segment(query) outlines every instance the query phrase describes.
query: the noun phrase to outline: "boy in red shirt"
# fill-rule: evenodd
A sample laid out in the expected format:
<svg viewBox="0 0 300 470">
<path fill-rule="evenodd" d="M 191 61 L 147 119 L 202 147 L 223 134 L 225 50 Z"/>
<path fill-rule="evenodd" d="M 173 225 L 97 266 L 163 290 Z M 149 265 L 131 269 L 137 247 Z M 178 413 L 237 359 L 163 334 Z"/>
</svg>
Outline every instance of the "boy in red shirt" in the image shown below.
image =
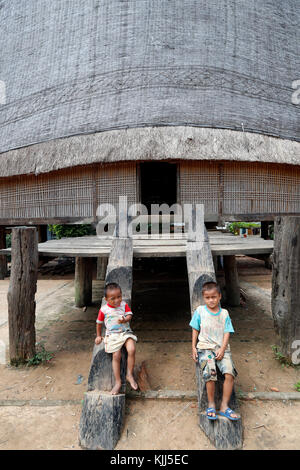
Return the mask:
<svg viewBox="0 0 300 470">
<path fill-rule="evenodd" d="M 100 344 L 103 340 L 101 333 L 103 323 L 105 324 L 106 332 L 104 340 L 105 346 L 105 352 L 113 354 L 112 363 L 113 372 L 115 377 L 115 385 L 111 392 L 114 395 L 118 394 L 121 388 L 120 366 L 121 356 L 121 349 L 124 344 L 128 352 L 127 365 L 127 370 L 126 379 L 135 391 L 138 387 L 133 376 L 133 372 L 135 361 L 135 343 L 138 339 L 133 333 L 130 327 L 129 323 L 132 317 L 132 313 L 130 308 L 126 302 L 122 300 L 122 292 L 120 286 L 115 283 L 110 283 L 105 286 L 104 294 L 107 304 L 100 308 L 97 320 L 96 319 L 97 327 L 96 326 L 97 335 L 95 341 L 96 344 Z"/>
</svg>

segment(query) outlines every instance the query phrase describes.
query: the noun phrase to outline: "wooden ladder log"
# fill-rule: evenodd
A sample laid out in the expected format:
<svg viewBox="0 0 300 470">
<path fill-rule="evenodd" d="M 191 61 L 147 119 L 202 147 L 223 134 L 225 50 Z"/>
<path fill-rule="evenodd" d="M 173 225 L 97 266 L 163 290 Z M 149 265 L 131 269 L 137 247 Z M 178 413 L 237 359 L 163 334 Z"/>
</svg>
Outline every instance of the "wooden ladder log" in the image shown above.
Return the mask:
<svg viewBox="0 0 300 470">
<path fill-rule="evenodd" d="M 121 392 L 117 395 L 111 395 L 110 392 L 115 383 L 112 367 L 112 355 L 106 353 L 103 342 L 98 345 L 94 345 L 93 353 L 88 381 L 88 390 L 84 397 L 84 401 L 80 424 L 79 441 L 82 447 L 90 449 L 113 449 L 117 443 L 121 434 L 124 416 L 125 404 L 126 372 L 127 364 L 127 353 L 125 347 L 122 348 L 121 369 L 121 375 L 122 385 Z M 105 285 L 109 282 L 115 282 L 119 284 L 122 290 L 123 300 L 131 304 L 132 278 L 133 248 L 132 239 L 115 237 L 112 242 L 112 247 L 108 262 L 105 280 Z M 104 297 L 101 305 L 105 303 Z"/>
<path fill-rule="evenodd" d="M 207 418 L 205 411 L 208 405 L 206 386 L 199 363 L 196 363 L 196 376 L 198 396 L 199 425 L 217 449 L 238 449 L 242 447 L 242 420 L 234 422 L 220 416 L 214 421 Z M 199 242 L 195 241 L 187 242 L 187 251 L 186 258 L 189 283 L 190 301 L 192 315 L 197 307 L 204 304 L 202 297 L 202 287 L 205 282 L 212 281 L 216 281 L 213 259 L 206 229 L 204 227 L 204 242 Z M 218 378 L 216 384 L 215 391 L 216 409 L 219 409 L 219 407 L 223 391 L 223 385 L 224 377 L 217 368 Z M 230 406 L 238 412 L 239 408 L 235 396 L 234 389 L 230 401 Z"/>
</svg>

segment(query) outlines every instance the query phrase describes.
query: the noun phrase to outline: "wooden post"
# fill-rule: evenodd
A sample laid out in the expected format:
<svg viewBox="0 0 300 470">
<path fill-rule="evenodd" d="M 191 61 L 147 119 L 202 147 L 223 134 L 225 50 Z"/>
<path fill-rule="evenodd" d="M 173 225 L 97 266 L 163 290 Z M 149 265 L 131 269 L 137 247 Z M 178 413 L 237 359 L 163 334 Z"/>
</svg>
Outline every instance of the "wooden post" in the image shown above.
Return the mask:
<svg viewBox="0 0 300 470">
<path fill-rule="evenodd" d="M 7 259 L 6 255 L 0 255 L 0 280 L 2 280 L 6 277 L 7 273 Z M 0 227 L 0 249 L 5 249 L 6 247 L 6 240 L 5 227 L 1 226 Z"/>
<path fill-rule="evenodd" d="M 93 264 L 93 258 L 88 257 L 86 258 L 80 257 L 76 257 L 75 264 L 75 303 L 76 307 L 83 307 L 92 304 L 92 286 Z"/>
<path fill-rule="evenodd" d="M 99 280 L 104 280 L 106 275 L 106 271 L 108 262 L 108 258 L 106 257 L 98 257 L 97 260 L 97 274 L 96 278 Z"/>
<path fill-rule="evenodd" d="M 242 447 L 242 419 L 236 422 L 230 421 L 226 418 L 220 416 L 214 421 L 208 419 L 205 411 L 208 405 L 206 386 L 198 361 L 196 367 L 196 376 L 198 395 L 199 423 L 201 428 L 213 443 L 217 449 L 238 449 Z M 187 266 L 189 282 L 191 313 L 193 314 L 198 305 L 203 305 L 202 294 L 202 287 L 205 282 L 212 281 L 216 281 L 213 260 L 206 228 L 205 231 L 205 238 L 203 243 L 199 242 L 187 242 Z M 216 383 L 215 393 L 216 409 L 219 408 L 223 390 L 223 384 L 224 378 L 217 368 L 218 374 L 218 379 Z M 239 408 L 234 389 L 229 404 L 229 406 L 238 412 Z"/>
<path fill-rule="evenodd" d="M 224 263 L 224 270 L 226 286 L 226 300 L 228 305 L 233 306 L 240 306 L 240 290 L 238 276 L 238 272 L 237 268 L 236 259 L 234 255 L 227 255 L 223 257 Z"/>
<path fill-rule="evenodd" d="M 274 225 L 274 244 L 273 259 L 272 282 L 272 292 L 271 303 L 275 329 L 279 336 L 281 353 L 290 360 L 292 361 L 292 356 L 296 349 L 295 342 L 300 340 L 300 305 L 299 301 L 300 297 L 300 217 L 291 217 L 276 217 Z"/>
<path fill-rule="evenodd" d="M 37 271 L 38 259 L 37 236 L 37 231 L 35 227 L 18 227 L 12 229 L 12 241 L 11 254 L 12 258 L 10 282 L 7 298 L 8 298 L 9 340 L 9 345 L 10 363 L 17 364 L 20 362 L 24 362 L 35 355 L 35 343 L 36 339 L 35 332 L 35 294 L 37 286 Z"/>
</svg>

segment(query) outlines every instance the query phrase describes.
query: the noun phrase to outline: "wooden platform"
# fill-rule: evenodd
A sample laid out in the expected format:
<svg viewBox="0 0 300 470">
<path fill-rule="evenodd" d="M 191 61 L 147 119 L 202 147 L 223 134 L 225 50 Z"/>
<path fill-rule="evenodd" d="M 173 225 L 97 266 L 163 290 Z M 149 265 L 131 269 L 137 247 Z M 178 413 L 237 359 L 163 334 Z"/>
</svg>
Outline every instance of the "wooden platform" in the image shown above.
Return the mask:
<svg viewBox="0 0 300 470">
<path fill-rule="evenodd" d="M 100 238 L 96 236 L 83 236 L 85 237 L 64 238 L 57 240 L 49 240 L 46 242 L 38 244 L 38 251 L 40 255 L 60 257 L 105 257 L 109 256 L 112 242 L 112 238 L 108 239 Z M 224 233 L 216 231 L 209 231 L 208 234 L 212 255 L 265 254 L 269 254 L 273 252 L 274 240 L 265 240 L 258 236 L 251 236 L 247 238 L 243 238 L 239 236 L 235 236 L 230 233 Z M 150 236 L 144 235 L 133 236 L 133 257 L 186 257 L 186 246 L 187 242 L 185 236 L 180 234 L 170 234 Z M 10 254 L 10 249 L 0 250 L 1 253 Z"/>
</svg>

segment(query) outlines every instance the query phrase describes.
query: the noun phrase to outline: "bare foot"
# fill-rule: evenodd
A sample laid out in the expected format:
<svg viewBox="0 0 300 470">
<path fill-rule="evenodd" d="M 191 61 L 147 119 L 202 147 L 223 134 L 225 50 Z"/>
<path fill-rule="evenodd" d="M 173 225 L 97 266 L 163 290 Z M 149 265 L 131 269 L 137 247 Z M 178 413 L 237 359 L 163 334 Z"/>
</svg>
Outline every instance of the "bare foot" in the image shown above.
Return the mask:
<svg viewBox="0 0 300 470">
<path fill-rule="evenodd" d="M 130 384 L 132 388 L 132 389 L 136 391 L 138 388 L 138 386 L 132 375 L 128 375 L 127 377 L 126 375 L 126 379 Z"/>
<path fill-rule="evenodd" d="M 115 395 L 119 394 L 121 387 L 122 383 L 121 385 L 121 382 L 117 382 L 111 391 L 112 396 L 113 395 Z"/>
</svg>

